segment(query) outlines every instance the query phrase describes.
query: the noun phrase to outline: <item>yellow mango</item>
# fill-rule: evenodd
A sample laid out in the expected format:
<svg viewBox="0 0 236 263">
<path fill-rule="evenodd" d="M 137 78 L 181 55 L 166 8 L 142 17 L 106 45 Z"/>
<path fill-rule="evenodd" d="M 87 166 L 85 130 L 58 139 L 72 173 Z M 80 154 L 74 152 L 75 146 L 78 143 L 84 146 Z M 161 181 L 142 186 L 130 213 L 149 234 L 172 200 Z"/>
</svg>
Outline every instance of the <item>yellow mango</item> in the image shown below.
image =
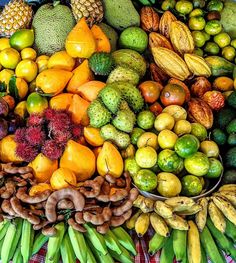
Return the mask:
<svg viewBox="0 0 236 263">
<path fill-rule="evenodd" d="M 105 141 L 99 154 L 98 153 L 97 162 L 97 170 L 99 174 L 99 175 L 104 176 L 109 173 L 111 175 L 118 178 L 122 175 L 124 166 L 123 165 L 123 160 L 121 155 L 115 146 L 111 143 L 107 141 Z"/>
<path fill-rule="evenodd" d="M 66 147 L 62 156 L 60 160 L 60 167 L 67 168 L 71 170 L 75 173 L 76 176 L 78 181 L 84 181 L 92 177 L 92 176 L 95 172 L 96 164 L 96 159 L 94 154 L 91 149 L 87 147 L 72 140 L 68 140 Z"/>
<path fill-rule="evenodd" d="M 0 142 L 0 161 L 3 162 L 9 162 L 18 163 L 23 161 L 23 160 L 15 154 L 17 145 L 15 141 L 14 140 L 14 135 L 7 135 L 7 136 L 3 138 Z"/>
<path fill-rule="evenodd" d="M 86 141 L 91 145 L 97 147 L 103 145 L 104 141 L 105 140 L 101 137 L 100 133 L 100 129 L 98 128 L 91 127 L 87 126 L 89 127 L 84 127 L 84 136 Z"/>
<path fill-rule="evenodd" d="M 70 56 L 66 51 L 60 51 L 55 53 L 49 58 L 47 66 L 49 68 L 61 69 L 69 71 L 72 71 L 75 65 L 75 59 Z"/>
<path fill-rule="evenodd" d="M 64 110 L 69 108 L 72 101 L 73 95 L 75 94 L 67 93 L 63 93 L 59 94 L 51 98 L 49 104 L 51 108 L 58 110 Z"/>
<path fill-rule="evenodd" d="M 54 96 L 62 92 L 71 78 L 73 74 L 74 73 L 65 70 L 59 69 L 47 69 L 39 73 L 39 74 L 36 79 L 36 85 L 37 89 L 41 90 L 42 92 L 52 96 Z"/>
<path fill-rule="evenodd" d="M 33 168 L 33 170 L 34 176 L 39 183 L 49 182 L 52 175 L 54 171 L 56 171 L 58 168 L 58 161 L 56 160 L 52 160 L 48 158 L 41 153 L 39 154 L 38 154 L 34 160 L 27 165 Z"/>
</svg>

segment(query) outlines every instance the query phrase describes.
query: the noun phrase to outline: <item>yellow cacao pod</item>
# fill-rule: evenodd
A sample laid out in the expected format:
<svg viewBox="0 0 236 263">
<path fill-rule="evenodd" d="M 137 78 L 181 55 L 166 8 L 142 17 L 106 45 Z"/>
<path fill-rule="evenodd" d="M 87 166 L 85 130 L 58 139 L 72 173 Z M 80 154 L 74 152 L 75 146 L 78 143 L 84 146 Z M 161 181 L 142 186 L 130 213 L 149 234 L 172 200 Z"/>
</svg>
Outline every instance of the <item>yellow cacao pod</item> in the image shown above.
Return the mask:
<svg viewBox="0 0 236 263">
<path fill-rule="evenodd" d="M 190 31 L 186 25 L 180 21 L 175 21 L 171 23 L 170 30 L 170 39 L 173 46 L 176 51 L 181 55 L 182 55 L 186 53 L 192 53 L 194 49 L 194 41 Z"/>
<path fill-rule="evenodd" d="M 210 68 L 205 61 L 204 58 L 201 57 L 195 54 L 184 54 L 184 59 L 189 69 L 194 75 L 198 76 L 202 76 L 209 77 L 211 74 L 211 70 Z"/>
<path fill-rule="evenodd" d="M 170 37 L 170 28 L 171 24 L 173 21 L 177 21 L 177 18 L 169 11 L 165 11 L 162 16 L 159 23 L 159 30 L 161 34 L 168 38 Z"/>
<path fill-rule="evenodd" d="M 160 34 L 155 32 L 151 32 L 149 35 L 149 46 L 151 50 L 154 47 L 163 47 L 173 50 L 172 46 L 169 40 L 164 36 Z"/>
<path fill-rule="evenodd" d="M 166 73 L 171 77 L 176 78 L 183 81 L 184 80 L 188 78 L 190 74 L 190 72 L 186 64 L 182 58 L 172 50 L 162 47 L 158 47 L 156 48 L 152 48 L 152 54 L 154 58 L 156 64 Z"/>
</svg>

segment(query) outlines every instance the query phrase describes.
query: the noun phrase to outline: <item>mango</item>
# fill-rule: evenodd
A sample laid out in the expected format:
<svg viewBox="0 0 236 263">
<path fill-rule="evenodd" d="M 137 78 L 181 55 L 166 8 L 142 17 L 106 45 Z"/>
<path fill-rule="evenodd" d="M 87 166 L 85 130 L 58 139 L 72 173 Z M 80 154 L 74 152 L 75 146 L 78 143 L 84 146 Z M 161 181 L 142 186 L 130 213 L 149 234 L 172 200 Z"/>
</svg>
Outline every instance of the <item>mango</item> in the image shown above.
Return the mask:
<svg viewBox="0 0 236 263">
<path fill-rule="evenodd" d="M 73 58 L 65 51 L 60 51 L 55 53 L 49 58 L 47 66 L 48 68 L 61 69 L 71 71 L 74 69 L 75 63 L 76 62 L 74 58 Z"/>
</svg>

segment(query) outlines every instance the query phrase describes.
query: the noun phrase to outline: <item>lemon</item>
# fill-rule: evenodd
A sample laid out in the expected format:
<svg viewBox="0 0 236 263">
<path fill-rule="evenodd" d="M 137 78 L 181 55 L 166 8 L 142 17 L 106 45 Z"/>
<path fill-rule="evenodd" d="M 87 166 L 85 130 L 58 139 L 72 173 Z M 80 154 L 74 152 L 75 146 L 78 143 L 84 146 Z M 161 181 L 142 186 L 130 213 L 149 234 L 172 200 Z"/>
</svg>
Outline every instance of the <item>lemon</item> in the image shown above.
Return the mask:
<svg viewBox="0 0 236 263">
<path fill-rule="evenodd" d="M 216 157 L 216 159 L 219 155 L 219 148 L 217 144 L 213 141 L 209 140 L 206 140 L 201 142 L 200 147 L 201 152 L 202 152 L 208 156 L 206 157 Z"/>
<path fill-rule="evenodd" d="M 33 61 L 29 59 L 24 59 L 26 60 L 22 60 L 17 66 L 15 72 L 17 77 L 20 77 L 24 79 L 28 82 L 30 82 L 34 80 L 36 78 L 38 70 L 38 66 L 37 66 L 36 62 Z"/>
<path fill-rule="evenodd" d="M 0 63 L 4 68 L 11 69 L 15 69 L 17 65 L 20 61 L 21 59 L 20 54 L 16 49 L 10 48 L 6 48 L 0 52 Z"/>
<path fill-rule="evenodd" d="M 20 51 L 25 48 L 28 47 L 32 46 L 34 42 L 34 31 L 31 29 L 19 29 L 21 30 L 17 30 L 10 38 L 10 43 L 11 47 L 12 47 Z"/>
<path fill-rule="evenodd" d="M 36 62 L 38 66 L 38 69 L 39 73 L 48 68 L 47 66 L 48 64 L 49 56 L 44 55 L 40 55 L 42 56 L 37 57 Z"/>
<path fill-rule="evenodd" d="M 42 113 L 48 106 L 48 102 L 46 98 L 41 96 L 35 92 L 33 92 L 28 96 L 26 104 L 27 110 L 29 114 L 36 113 Z"/>
<path fill-rule="evenodd" d="M 9 82 L 11 78 L 14 74 L 14 71 L 9 69 L 3 69 L 0 73 L 0 82 L 5 83 L 7 87 L 9 84 Z"/>
<path fill-rule="evenodd" d="M 190 122 L 186 120 L 178 120 L 175 124 L 174 128 L 174 132 L 179 136 L 186 134 L 191 133 L 191 131 L 192 127 Z"/>
<path fill-rule="evenodd" d="M 174 117 L 172 116 L 168 113 L 163 112 L 159 114 L 156 118 L 154 124 L 154 126 L 157 131 L 161 131 L 165 129 L 171 130 L 174 127 L 175 121 Z"/>
<path fill-rule="evenodd" d="M 176 142 L 178 138 L 178 136 L 173 132 L 167 129 L 163 130 L 158 134 L 158 142 L 159 146 L 163 149 L 173 149 Z"/>
<path fill-rule="evenodd" d="M 2 49 L 10 48 L 11 47 L 9 41 L 9 39 L 7 38 L 0 38 L 0 51 L 4 50 Z"/>
<path fill-rule="evenodd" d="M 35 60 L 37 56 L 37 55 L 36 51 L 32 48 L 27 47 L 29 48 L 24 48 L 21 52 L 21 57 L 24 61 L 24 59 L 28 59 Z"/>
</svg>

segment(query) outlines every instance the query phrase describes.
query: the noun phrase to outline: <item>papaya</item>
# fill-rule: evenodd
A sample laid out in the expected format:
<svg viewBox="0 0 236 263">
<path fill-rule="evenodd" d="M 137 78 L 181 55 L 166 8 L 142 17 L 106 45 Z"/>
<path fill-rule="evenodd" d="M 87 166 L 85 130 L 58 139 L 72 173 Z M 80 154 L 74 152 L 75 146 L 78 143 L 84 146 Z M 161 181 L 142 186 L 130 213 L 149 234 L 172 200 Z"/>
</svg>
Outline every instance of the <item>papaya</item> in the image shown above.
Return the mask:
<svg viewBox="0 0 236 263">
<path fill-rule="evenodd" d="M 86 141 L 91 145 L 97 147 L 103 145 L 104 141 L 105 140 L 101 137 L 100 133 L 100 129 L 98 128 L 96 128 L 88 126 L 89 127 L 84 127 L 84 136 Z"/>
<path fill-rule="evenodd" d="M 68 110 L 71 104 L 72 100 L 74 94 L 70 93 L 61 93 L 51 98 L 49 102 L 50 107 L 57 110 Z"/>
<path fill-rule="evenodd" d="M 205 58 L 205 60 L 210 67 L 211 69 L 212 75 L 217 77 L 220 76 L 232 75 L 234 70 L 235 65 L 232 63 L 221 57 L 217 56 L 209 56 Z"/>
<path fill-rule="evenodd" d="M 95 39 L 96 43 L 96 51 L 99 52 L 105 52 L 110 53 L 111 51 L 111 47 L 110 42 L 107 36 L 106 35 L 98 25 L 93 25 L 91 29 L 91 31 Z"/>
<path fill-rule="evenodd" d="M 69 54 L 65 51 L 59 51 L 55 53 L 49 58 L 47 65 L 48 68 L 62 69 L 64 70 L 71 71 L 74 69 L 75 63 L 76 62 L 75 59 L 68 55 Z"/>
</svg>

